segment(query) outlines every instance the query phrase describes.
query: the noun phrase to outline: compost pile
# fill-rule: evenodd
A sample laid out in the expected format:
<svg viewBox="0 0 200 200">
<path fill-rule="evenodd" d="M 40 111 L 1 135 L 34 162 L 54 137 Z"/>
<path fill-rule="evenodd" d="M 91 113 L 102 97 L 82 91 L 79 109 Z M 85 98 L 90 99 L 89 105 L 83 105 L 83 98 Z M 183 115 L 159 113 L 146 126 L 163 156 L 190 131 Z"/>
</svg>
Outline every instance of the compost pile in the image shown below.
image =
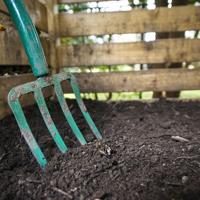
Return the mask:
<svg viewBox="0 0 200 200">
<path fill-rule="evenodd" d="M 25 113 L 36 138 L 49 161 L 45 172 L 42 172 L 29 150 L 20 133 L 13 116 L 10 116 L 0 121 L 0 200 L 10 199 L 14 200 L 45 199 L 51 200 L 56 199 L 60 200 L 65 199 L 93 200 L 120 199 L 143 199 L 147 200 L 168 199 L 192 199 L 200 199 L 200 102 L 180 102 L 163 100 L 151 103 L 137 102 L 115 102 L 107 103 L 88 100 L 84 100 L 88 109 L 102 133 L 104 139 L 101 141 L 96 141 L 80 114 L 74 100 L 68 100 L 72 113 L 85 136 L 90 143 L 84 146 L 80 146 L 77 140 L 73 135 L 62 114 L 58 104 L 55 102 L 48 101 L 48 106 L 55 122 L 65 141 L 69 148 L 68 154 L 61 155 L 49 135 L 36 106 L 32 106 L 25 109 Z M 175 141 L 172 136 L 180 136 L 182 140 Z"/>
</svg>

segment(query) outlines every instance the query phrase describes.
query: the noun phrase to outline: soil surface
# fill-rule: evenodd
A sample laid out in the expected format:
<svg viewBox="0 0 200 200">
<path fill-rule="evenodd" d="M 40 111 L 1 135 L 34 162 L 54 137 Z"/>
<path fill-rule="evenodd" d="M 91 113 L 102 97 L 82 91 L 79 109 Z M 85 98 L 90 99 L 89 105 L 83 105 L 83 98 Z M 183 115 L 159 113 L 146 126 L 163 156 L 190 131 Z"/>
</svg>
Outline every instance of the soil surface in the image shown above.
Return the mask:
<svg viewBox="0 0 200 200">
<path fill-rule="evenodd" d="M 49 101 L 48 105 L 53 118 L 66 143 L 70 150 L 64 155 L 60 153 L 50 137 L 38 110 L 36 106 L 32 106 L 25 109 L 25 113 L 36 138 L 49 161 L 45 171 L 41 170 L 29 150 L 21 135 L 13 116 L 10 116 L 0 121 L 0 200 L 27 200 L 31 199 L 38 200 L 42 199 L 51 200 L 56 199 L 99 200 L 116 199 L 145 200 L 171 199 L 178 200 L 196 200 L 200 199 L 200 101 L 181 102 L 161 100 L 156 102 L 149 103 L 133 101 L 134 102 L 115 102 L 107 103 L 89 100 L 85 100 L 86 105 L 103 136 L 103 141 L 96 141 L 89 129 L 78 109 L 74 100 L 68 100 L 71 110 L 81 130 L 89 143 L 84 146 L 80 145 L 67 124 L 57 103 Z M 186 141 L 176 141 L 171 136 L 178 136 L 183 137 Z"/>
</svg>

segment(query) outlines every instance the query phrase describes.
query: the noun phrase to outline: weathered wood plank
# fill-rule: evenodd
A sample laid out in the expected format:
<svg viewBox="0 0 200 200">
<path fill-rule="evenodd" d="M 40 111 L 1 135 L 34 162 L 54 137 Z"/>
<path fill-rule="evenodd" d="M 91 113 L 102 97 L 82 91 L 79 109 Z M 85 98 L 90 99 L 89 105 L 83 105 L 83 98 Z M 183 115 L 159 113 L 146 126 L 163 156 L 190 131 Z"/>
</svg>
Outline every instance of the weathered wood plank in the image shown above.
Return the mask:
<svg viewBox="0 0 200 200">
<path fill-rule="evenodd" d="M 100 73 L 83 73 L 75 74 L 79 84 L 81 92 L 123 92 L 146 91 L 165 91 L 188 90 L 195 90 L 200 89 L 200 70 L 198 69 L 193 70 L 181 69 L 153 69 L 153 70 L 134 72 L 122 72 Z M 10 89 L 15 86 L 20 84 L 34 80 L 34 77 L 30 74 L 25 75 L 6 77 L 0 77 L 0 96 L 4 96 L 0 101 L 0 119 L 11 113 L 6 101 L 7 94 Z M 36 102 L 31 95 L 25 95 L 20 99 L 23 106 L 31 105 Z M 71 92 L 70 86 L 64 82 L 63 84 L 63 88 L 65 92 Z M 47 98 L 47 96 L 51 96 L 53 90 L 49 89 L 44 94 Z"/>
<path fill-rule="evenodd" d="M 5 26 L 6 30 L 4 31 L 0 31 L 0 65 L 26 65 L 28 64 L 28 60 L 19 38 L 18 33 L 13 24 L 10 17 L 0 12 L 0 24 L 2 24 Z M 48 62 L 49 64 L 50 55 L 49 46 L 49 42 L 48 38 L 41 38 L 41 42 Z"/>
<path fill-rule="evenodd" d="M 10 27 L 5 30 L 7 31 L 0 32 L 0 65 L 26 65 L 28 64 L 28 60 L 24 50 L 23 48 L 17 32 L 13 27 Z M 47 61 L 49 63 L 50 56 L 49 45 L 49 41 L 45 38 L 41 38 L 41 42 L 44 50 Z"/>
<path fill-rule="evenodd" d="M 10 89 L 18 85 L 29 82 L 35 80 L 34 76 L 31 74 L 26 74 L 24 75 L 13 76 L 7 77 L 0 77 L 0 119 L 1 119 L 12 112 L 11 111 L 7 103 L 7 96 Z M 20 98 L 20 102 L 23 107 L 30 105 L 32 105 L 35 103 L 35 99 L 33 98 L 33 94 L 26 94 L 28 95 L 24 95 Z M 44 90 L 44 96 L 47 97 L 51 96 L 52 94 L 52 88 L 48 88 L 47 90 Z"/>
<path fill-rule="evenodd" d="M 190 30 L 196 30 L 200 29 L 200 11 L 199 7 L 191 6 L 179 6 L 172 8 L 158 8 L 154 10 L 141 10 L 141 9 L 129 11 L 119 12 L 90 13 L 90 14 L 85 13 L 69 14 L 64 13 L 60 13 L 59 18 L 59 30 L 60 36 L 70 36 L 93 35 L 118 34 L 133 33 L 156 32 L 172 32 Z"/>
<path fill-rule="evenodd" d="M 152 69 L 147 71 L 123 72 L 97 73 L 74 73 L 77 79 L 80 87 L 81 92 L 122 92 L 145 91 L 162 91 L 191 90 L 195 90 L 200 89 L 200 70 L 198 69 L 189 70 L 185 69 Z M 27 75 L 22 75 L 6 77 L 0 77 L 0 89 L 2 98 L 5 103 L 7 100 L 7 95 L 10 89 L 18 85 L 35 80 L 32 74 L 25 74 Z M 64 84 L 64 92 L 70 92 L 71 90 L 69 84 Z"/>
<path fill-rule="evenodd" d="M 195 90 L 200 89 L 200 70 L 198 69 L 193 70 L 181 69 L 152 69 L 152 70 L 132 72 L 121 72 L 99 73 L 80 73 L 75 74 L 79 84 L 81 92 L 124 92 L 145 91 L 166 91 L 189 90 Z M 64 92 L 71 92 L 69 84 L 63 84 Z"/>
<path fill-rule="evenodd" d="M 46 6 L 36 0 L 32 1 L 28 0 L 25 0 L 25 3 L 27 7 L 33 21 L 37 27 L 39 29 L 45 32 L 48 32 L 47 17 L 47 11 Z M 2 11 L 6 13 L 8 13 L 8 11 L 3 1 L 1 0 L 0 3 L 0 11 Z"/>
<path fill-rule="evenodd" d="M 98 45 L 100 44 L 85 45 L 81 45 L 59 46 L 57 49 L 57 54 L 59 58 L 59 66 L 63 67 L 70 66 L 83 66 L 106 65 L 127 64 L 131 64 L 158 63 L 185 62 L 196 61 L 200 61 L 200 40 L 196 39 L 193 40 L 189 39 L 164 39 L 162 40 L 157 40 L 153 42 L 145 42 L 123 43 L 114 43 L 106 44 Z"/>
<path fill-rule="evenodd" d="M 10 28 L 12 29 L 6 29 L 6 31 L 2 32 L 0 32 L 0 47 L 1 45 L 0 52 L 0 65 L 24 65 L 28 64 L 28 60 L 27 58 L 24 50 L 19 39 L 17 31 L 15 31 L 15 29 Z"/>
<path fill-rule="evenodd" d="M 97 73 L 74 73 L 77 79 L 80 87 L 81 92 L 122 92 L 145 91 L 164 91 L 187 90 L 191 90 L 200 89 L 200 70 L 198 69 L 189 70 L 185 69 L 152 69 L 147 71 L 123 72 Z M 7 102 L 7 95 L 10 89 L 18 85 L 35 80 L 32 74 L 25 74 L 27 75 L 22 75 L 6 77 L 0 77 L 0 84 L 1 94 L 3 101 Z M 64 88 L 65 92 L 71 92 L 70 86 L 66 84 Z"/>
</svg>

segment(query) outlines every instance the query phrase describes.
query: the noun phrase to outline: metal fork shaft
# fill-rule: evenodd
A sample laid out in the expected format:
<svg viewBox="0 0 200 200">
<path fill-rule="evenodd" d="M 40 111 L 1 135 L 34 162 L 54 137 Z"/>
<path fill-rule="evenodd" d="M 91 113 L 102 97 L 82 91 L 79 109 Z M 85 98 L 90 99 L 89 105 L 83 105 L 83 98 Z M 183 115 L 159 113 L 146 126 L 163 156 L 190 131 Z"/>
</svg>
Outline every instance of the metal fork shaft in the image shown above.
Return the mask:
<svg viewBox="0 0 200 200">
<path fill-rule="evenodd" d="M 49 112 L 45 101 L 41 89 L 38 89 L 34 91 L 34 95 L 39 109 L 47 127 L 53 139 L 62 153 L 65 153 L 68 149 L 60 135 L 51 117 Z"/>
<path fill-rule="evenodd" d="M 66 119 L 68 122 L 73 132 L 81 144 L 84 145 L 87 143 L 84 137 L 78 127 L 71 113 L 64 97 L 64 95 L 62 90 L 61 83 L 57 80 L 59 79 L 54 78 L 54 86 L 56 95 L 59 102 L 62 110 Z"/>
<path fill-rule="evenodd" d="M 28 124 L 22 109 L 20 103 L 18 99 L 14 100 L 10 98 L 12 98 L 12 93 L 13 91 L 11 90 L 8 97 L 10 99 L 9 104 L 14 114 L 15 118 L 17 122 L 21 132 L 31 151 L 35 157 L 42 168 L 44 169 L 47 163 L 47 161 L 45 157 L 37 143 L 34 137 Z"/>
<path fill-rule="evenodd" d="M 76 100 L 81 111 L 90 128 L 96 137 L 98 139 L 102 139 L 101 133 L 100 133 L 95 124 L 93 120 L 87 110 L 87 108 L 86 108 L 84 103 L 81 97 L 80 92 L 77 81 L 76 80 L 75 76 L 71 74 L 70 77 L 69 81 L 76 98 Z"/>
</svg>

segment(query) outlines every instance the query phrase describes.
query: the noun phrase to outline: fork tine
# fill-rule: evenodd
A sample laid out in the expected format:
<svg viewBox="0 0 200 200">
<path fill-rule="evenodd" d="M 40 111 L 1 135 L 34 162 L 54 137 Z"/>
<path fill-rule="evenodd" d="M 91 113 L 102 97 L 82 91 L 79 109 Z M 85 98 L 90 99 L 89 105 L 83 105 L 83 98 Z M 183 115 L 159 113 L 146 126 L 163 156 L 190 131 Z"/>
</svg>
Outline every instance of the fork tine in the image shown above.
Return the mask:
<svg viewBox="0 0 200 200">
<path fill-rule="evenodd" d="M 81 144 L 84 145 L 87 143 L 85 139 L 77 125 L 71 113 L 64 97 L 64 96 L 61 85 L 60 81 L 56 78 L 54 78 L 54 86 L 56 95 L 59 102 L 62 110 L 66 119 L 68 122 L 73 132 Z"/>
<path fill-rule="evenodd" d="M 20 103 L 18 99 L 14 99 L 12 98 L 14 91 L 14 87 L 9 93 L 8 97 L 8 101 L 9 105 L 11 108 L 22 134 L 30 149 L 40 166 L 44 169 L 47 163 L 47 161 L 45 157 L 37 143 L 34 137 L 28 124 L 22 109 Z"/>
<path fill-rule="evenodd" d="M 70 74 L 69 79 L 68 79 L 72 88 L 73 91 L 76 97 L 76 100 L 81 111 L 90 128 L 96 137 L 98 139 L 102 139 L 102 135 L 101 134 L 97 128 L 89 113 L 88 112 L 86 107 L 81 97 L 80 92 L 78 85 L 78 84 L 74 75 L 72 74 Z"/>
<path fill-rule="evenodd" d="M 34 95 L 39 109 L 42 115 L 43 119 L 44 120 L 47 127 L 51 135 L 58 147 L 62 153 L 65 153 L 68 149 L 59 133 L 51 117 L 47 107 L 46 103 L 44 99 L 43 94 L 40 88 L 39 88 L 34 91 Z"/>
</svg>

